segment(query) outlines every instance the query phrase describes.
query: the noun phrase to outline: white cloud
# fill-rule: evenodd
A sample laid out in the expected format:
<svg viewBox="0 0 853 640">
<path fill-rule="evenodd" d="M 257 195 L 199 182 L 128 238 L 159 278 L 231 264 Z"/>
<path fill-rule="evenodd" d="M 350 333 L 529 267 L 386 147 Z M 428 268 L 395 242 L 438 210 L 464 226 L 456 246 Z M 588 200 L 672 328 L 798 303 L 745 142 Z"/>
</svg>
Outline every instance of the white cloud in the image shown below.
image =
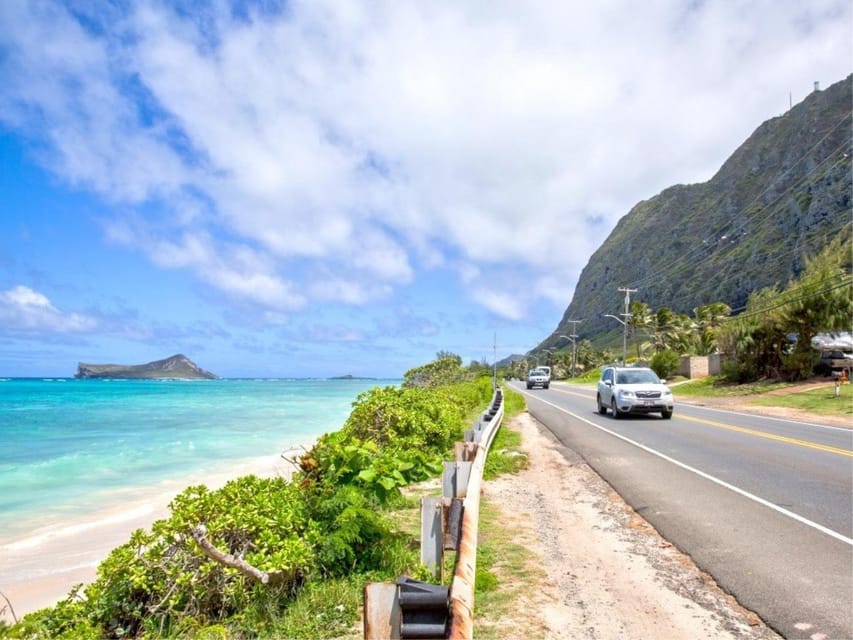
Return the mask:
<svg viewBox="0 0 853 640">
<path fill-rule="evenodd" d="M 278 313 L 325 301 L 366 304 L 418 279 L 417 269 L 464 263 L 458 277 L 481 305 L 505 318 L 521 319 L 536 299 L 564 306 L 588 257 L 631 206 L 674 183 L 706 180 L 762 121 L 787 109 L 789 91 L 802 100 L 815 79 L 826 85 L 849 74 L 851 5 L 848 1 L 718 3 L 646 2 L 559 3 L 535 1 L 520 4 L 292 2 L 284 15 L 254 13 L 249 20 L 234 18 L 226 2 L 201 7 L 188 17 L 157 3 L 134 3 L 129 14 L 109 17 L 105 32 L 86 28 L 57 3 L 3 3 L 0 69 L 6 83 L 0 103 L 0 122 L 29 131 L 47 144 L 44 160 L 63 179 L 135 208 L 135 221 L 112 221 L 111 237 L 140 247 L 159 267 L 189 269 L 210 286 Z M 531 283 L 516 304 L 507 293 L 483 293 L 485 279 L 513 270 Z"/>
<path fill-rule="evenodd" d="M 524 300 L 518 295 L 513 293 L 491 289 L 479 288 L 473 292 L 474 299 L 484 307 L 499 317 L 509 320 L 518 320 L 524 317 Z"/>
<path fill-rule="evenodd" d="M 99 328 L 97 319 L 77 313 L 65 313 L 56 308 L 45 295 L 23 285 L 19 285 L 0 293 L 0 324 L 5 332 L 44 333 L 82 333 L 94 331 Z"/>
<path fill-rule="evenodd" d="M 163 129 L 140 126 L 136 105 L 126 94 L 130 70 L 121 67 L 122 56 L 101 39 L 93 38 L 65 10 L 53 3 L 3 3 L 0 16 L 5 25 L 14 25 L 0 41 L 7 58 L 0 68 L 4 81 L 4 90 L 0 98 L 0 118 L 14 126 L 36 125 L 53 152 L 42 154 L 45 163 L 68 182 L 96 190 L 111 200 L 137 203 L 174 189 L 183 182 L 186 172 L 180 158 L 176 157 Z"/>
<path fill-rule="evenodd" d="M 574 291 L 574 283 L 565 281 L 552 274 L 548 274 L 539 278 L 534 285 L 534 295 L 549 300 L 557 307 L 563 305 L 565 300 L 570 300 Z"/>
<path fill-rule="evenodd" d="M 311 342 L 326 343 L 332 342 L 337 343 L 348 343 L 361 342 L 365 340 L 366 334 L 359 329 L 341 325 L 329 325 L 313 323 L 304 328 L 302 334 L 302 338 Z"/>
<path fill-rule="evenodd" d="M 215 240 L 203 233 L 195 235 L 186 233 L 176 242 L 165 240 L 156 241 L 147 249 L 155 263 L 168 268 L 190 267 L 200 279 L 236 298 L 249 301 L 273 310 L 293 310 L 303 308 L 306 299 L 292 283 L 280 277 L 274 267 L 274 262 L 262 253 L 243 245 L 218 246 Z"/>
<path fill-rule="evenodd" d="M 362 305 L 371 300 L 379 299 L 389 296 L 392 287 L 386 285 L 367 283 L 341 276 L 319 274 L 310 279 L 307 286 L 308 293 L 316 300 L 326 302 L 340 302 L 353 305 Z"/>
</svg>

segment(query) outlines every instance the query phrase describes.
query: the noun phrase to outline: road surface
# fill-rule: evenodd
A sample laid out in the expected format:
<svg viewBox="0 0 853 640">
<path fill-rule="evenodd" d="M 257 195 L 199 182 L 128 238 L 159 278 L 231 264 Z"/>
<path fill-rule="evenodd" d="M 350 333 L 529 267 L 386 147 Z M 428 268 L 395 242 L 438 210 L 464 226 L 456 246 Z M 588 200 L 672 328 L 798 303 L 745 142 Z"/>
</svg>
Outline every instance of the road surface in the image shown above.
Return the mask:
<svg viewBox="0 0 853 640">
<path fill-rule="evenodd" d="M 549 428 L 561 442 L 582 456 L 633 508 L 744 605 L 762 617 L 773 628 L 786 638 L 853 638 L 853 430 L 678 404 L 672 420 L 663 420 L 658 415 L 630 417 L 619 420 L 597 414 L 594 388 L 556 384 L 549 390 L 526 391 L 520 383 L 514 388 L 526 396 L 530 414 Z"/>
</svg>

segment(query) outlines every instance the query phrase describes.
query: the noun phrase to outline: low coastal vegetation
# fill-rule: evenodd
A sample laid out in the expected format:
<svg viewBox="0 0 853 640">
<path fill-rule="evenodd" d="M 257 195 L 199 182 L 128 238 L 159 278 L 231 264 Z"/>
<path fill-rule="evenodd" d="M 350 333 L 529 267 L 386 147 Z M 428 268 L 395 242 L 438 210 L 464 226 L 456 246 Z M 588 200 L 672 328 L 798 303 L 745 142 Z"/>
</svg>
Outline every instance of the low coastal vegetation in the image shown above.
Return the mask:
<svg viewBox="0 0 853 640">
<path fill-rule="evenodd" d="M 477 367 L 463 367 L 457 355 L 442 353 L 436 361 L 408 371 L 401 386 L 376 388 L 359 396 L 347 421 L 339 431 L 322 436 L 314 447 L 295 460 L 298 467 L 292 478 L 238 477 L 214 492 L 201 485 L 188 487 L 170 503 L 170 517 L 155 522 L 149 530 L 138 529 L 99 566 L 94 582 L 76 587 L 59 604 L 28 615 L 15 625 L 0 624 L 0 638 L 89 640 L 95 638 L 215 638 L 228 639 L 290 637 L 311 638 L 351 637 L 358 620 L 363 584 L 368 581 L 394 581 L 400 574 L 431 580 L 431 573 L 418 562 L 417 538 L 400 513 L 417 511 L 417 501 L 405 494 L 404 487 L 439 475 L 453 445 L 493 395 L 491 372 Z M 496 455 L 490 457 L 490 473 L 516 469 L 527 462 L 523 455 L 501 455 L 515 444 L 508 433 L 495 442 Z M 524 405 L 519 396 L 506 393 L 509 409 L 518 412 Z"/>
</svg>

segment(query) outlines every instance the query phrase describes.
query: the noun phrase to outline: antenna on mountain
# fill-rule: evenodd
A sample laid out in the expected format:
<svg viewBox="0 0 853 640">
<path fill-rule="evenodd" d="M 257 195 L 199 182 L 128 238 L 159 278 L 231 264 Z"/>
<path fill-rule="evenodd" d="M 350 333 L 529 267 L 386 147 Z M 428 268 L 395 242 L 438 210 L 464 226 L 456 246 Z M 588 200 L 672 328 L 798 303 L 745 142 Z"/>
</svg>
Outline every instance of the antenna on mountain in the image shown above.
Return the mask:
<svg viewBox="0 0 853 640">
<path fill-rule="evenodd" d="M 789 109 L 791 109 L 793 105 L 792 104 L 792 93 L 793 92 L 789 91 Z"/>
<path fill-rule="evenodd" d="M 814 92 L 819 92 L 820 90 L 820 85 L 819 81 L 814 81 Z"/>
</svg>

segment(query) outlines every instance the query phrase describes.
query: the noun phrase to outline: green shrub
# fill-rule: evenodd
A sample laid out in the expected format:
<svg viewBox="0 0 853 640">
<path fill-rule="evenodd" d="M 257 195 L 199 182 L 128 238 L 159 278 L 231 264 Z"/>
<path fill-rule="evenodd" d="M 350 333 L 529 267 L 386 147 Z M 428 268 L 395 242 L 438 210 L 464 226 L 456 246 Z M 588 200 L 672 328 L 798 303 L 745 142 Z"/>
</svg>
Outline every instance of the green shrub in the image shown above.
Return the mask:
<svg viewBox="0 0 853 640">
<path fill-rule="evenodd" d="M 307 587 L 322 592 L 323 582 L 350 579 L 354 576 L 417 573 L 421 569 L 407 538 L 394 529 L 382 509 L 401 501 L 400 487 L 440 474 L 443 459 L 475 411 L 482 410 L 493 395 L 490 378 L 419 389 L 377 388 L 359 396 L 342 430 L 322 437 L 300 460 L 294 479 L 239 477 L 214 492 L 201 485 L 189 487 L 171 501 L 169 517 L 154 523 L 150 531 L 138 530 L 99 565 L 95 580 L 53 607 L 31 614 L 14 626 L 0 625 L 0 638 L 88 640 L 99 638 L 196 638 L 277 637 L 285 628 L 288 635 L 316 637 L 328 630 L 324 624 L 339 624 L 341 615 L 354 616 L 351 602 L 344 609 L 324 610 L 324 622 L 299 631 L 297 619 L 285 614 Z M 210 557 L 213 551 L 231 560 L 224 563 Z M 260 582 L 245 566 L 268 579 Z"/>
<path fill-rule="evenodd" d="M 675 351 L 667 350 L 663 350 L 653 355 L 650 361 L 650 368 L 661 378 L 666 379 L 670 377 L 678 368 L 680 360 L 680 356 Z"/>
<path fill-rule="evenodd" d="M 737 360 L 733 359 L 723 361 L 721 368 L 721 372 L 723 379 L 729 382 L 737 384 L 742 384 L 755 381 L 760 377 L 754 360 L 750 359 Z"/>
</svg>

